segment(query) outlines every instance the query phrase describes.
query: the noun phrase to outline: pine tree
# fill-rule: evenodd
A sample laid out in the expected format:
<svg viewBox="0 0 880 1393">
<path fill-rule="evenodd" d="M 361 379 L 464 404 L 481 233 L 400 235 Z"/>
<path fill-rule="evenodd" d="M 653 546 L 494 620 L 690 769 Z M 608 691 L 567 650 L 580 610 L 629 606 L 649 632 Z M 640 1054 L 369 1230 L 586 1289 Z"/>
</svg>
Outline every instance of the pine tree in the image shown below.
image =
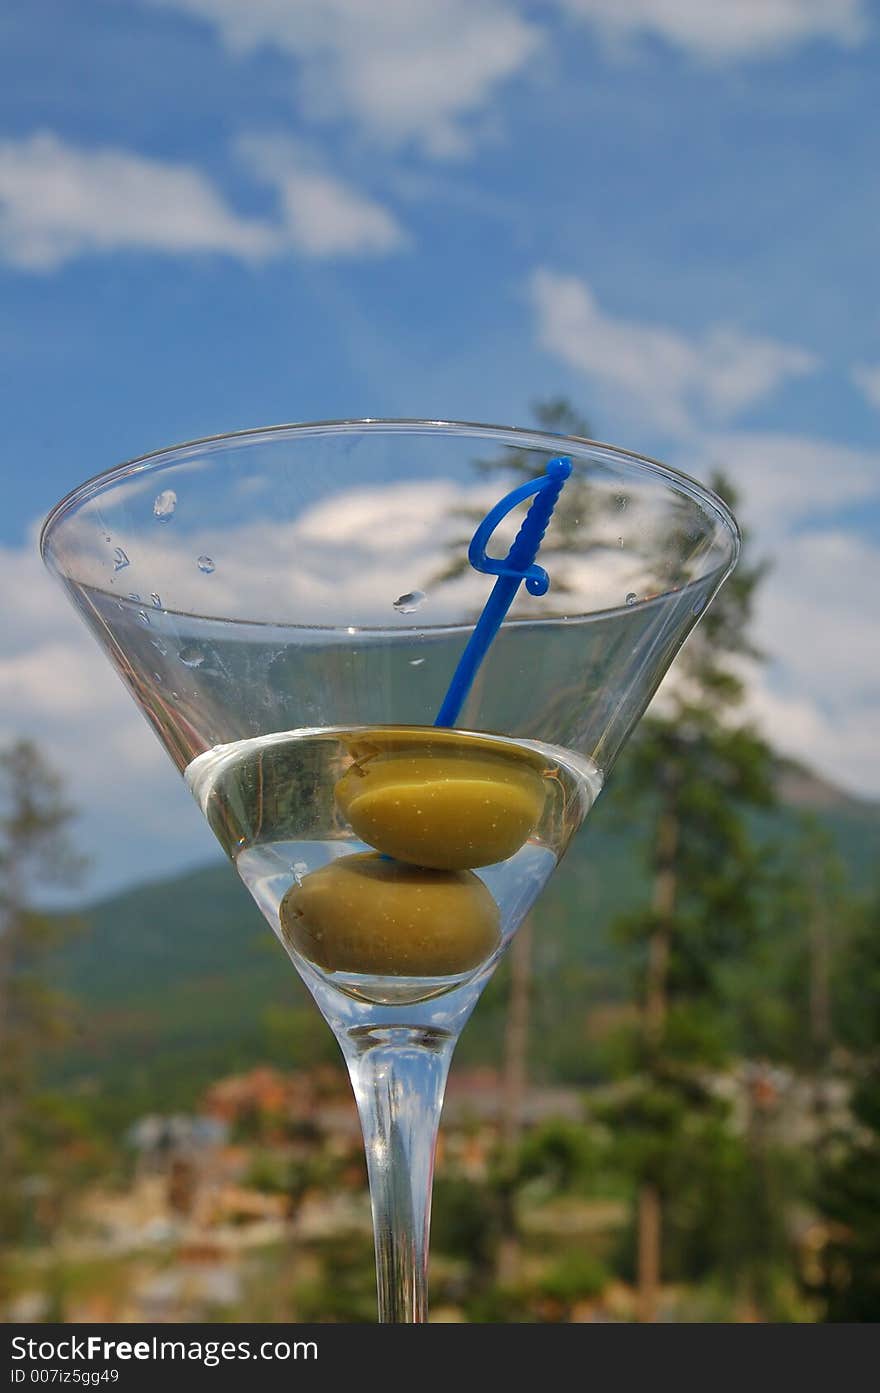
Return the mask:
<svg viewBox="0 0 880 1393">
<path fill-rule="evenodd" d="M 639 1079 L 609 1116 L 637 1187 L 636 1262 L 639 1319 L 655 1319 L 664 1258 L 663 1216 L 684 1153 L 716 1146 L 720 1110 L 706 1071 L 722 1066 L 729 1048 L 722 1011 L 724 965 L 741 960 L 759 935 L 766 864 L 750 827 L 748 811 L 774 802 L 774 761 L 768 745 L 738 716 L 744 693 L 742 662 L 758 657 L 748 636 L 755 595 L 765 568 L 742 561 L 677 659 L 655 711 L 645 716 L 620 764 L 615 799 L 645 831 L 644 851 L 651 878 L 650 904 L 617 924 L 617 931 L 633 951 L 639 1023 L 631 1039 L 630 1065 Z M 737 500 L 729 482 L 719 474 L 711 484 L 733 507 Z"/>
<path fill-rule="evenodd" d="M 750 830 L 749 811 L 774 803 L 774 761 L 768 746 L 737 715 L 745 692 L 741 672 L 744 661 L 759 658 L 748 637 L 754 597 L 766 568 L 742 561 L 678 658 L 657 714 L 644 717 L 615 781 L 630 818 L 646 829 L 645 852 L 653 883 L 650 906 L 618 927 L 639 962 L 636 987 L 640 1020 L 628 1058 L 629 1073 L 638 1073 L 638 1087 L 628 1086 L 613 1125 L 622 1154 L 638 1183 L 638 1261 L 641 1318 L 653 1319 L 662 1264 L 664 1202 L 687 1178 L 699 1184 L 724 1151 L 723 1109 L 706 1082 L 706 1070 L 724 1063 L 729 1023 L 721 1011 L 724 964 L 740 961 L 766 918 L 767 864 Z M 527 1005 L 532 969 L 527 942 L 518 952 L 507 1034 L 506 1132 L 513 1136 L 526 1076 Z M 565 593 L 565 554 L 583 550 L 583 522 L 600 504 L 586 481 L 574 479 L 564 489 L 542 555 L 552 563 L 554 592 Z M 561 398 L 535 407 L 538 423 L 548 431 L 589 437 L 589 424 Z M 481 473 L 532 477 L 542 468 L 528 451 L 506 450 L 502 456 L 477 462 Z M 453 561 L 433 583 L 455 578 L 464 569 L 463 546 L 456 542 Z M 735 507 L 734 488 L 719 474 L 711 484 Z M 703 1154 L 699 1164 L 682 1165 L 682 1149 Z M 477 514 L 466 513 L 461 522 L 474 523 Z"/>
</svg>

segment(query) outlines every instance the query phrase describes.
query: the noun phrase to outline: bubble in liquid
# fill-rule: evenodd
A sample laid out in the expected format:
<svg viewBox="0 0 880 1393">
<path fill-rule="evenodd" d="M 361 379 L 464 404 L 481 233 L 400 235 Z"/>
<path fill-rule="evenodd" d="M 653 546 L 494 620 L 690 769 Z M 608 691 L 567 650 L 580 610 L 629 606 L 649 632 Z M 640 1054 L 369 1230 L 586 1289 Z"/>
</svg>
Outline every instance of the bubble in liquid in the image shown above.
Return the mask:
<svg viewBox="0 0 880 1393">
<path fill-rule="evenodd" d="M 197 668 L 201 666 L 205 660 L 205 656 L 202 650 L 196 645 L 186 645 L 178 651 L 179 660 L 185 665 L 192 668 Z"/>
<path fill-rule="evenodd" d="M 128 566 L 130 562 L 128 557 L 124 550 L 120 547 L 116 547 L 114 553 L 114 571 L 118 572 Z"/>
<path fill-rule="evenodd" d="M 150 619 L 148 613 L 144 609 L 138 610 L 138 619 L 146 626 L 150 626 Z"/>
<path fill-rule="evenodd" d="M 153 503 L 153 513 L 156 519 L 161 522 L 167 522 L 173 517 L 178 501 L 176 493 L 171 489 L 160 492 Z"/>
<path fill-rule="evenodd" d="M 425 592 L 418 590 L 414 590 L 401 595 L 393 603 L 393 608 L 400 613 L 407 614 L 416 612 L 421 606 L 426 598 Z"/>
<path fill-rule="evenodd" d="M 205 574 L 210 574 L 214 572 L 215 568 L 215 563 L 211 557 L 204 554 L 198 557 L 197 562 L 198 569 Z"/>
<path fill-rule="evenodd" d="M 632 606 L 637 602 L 638 598 L 636 592 L 628 592 L 625 598 L 625 602 L 627 606 Z"/>
<path fill-rule="evenodd" d="M 627 504 L 627 498 L 623 495 L 616 495 L 615 502 L 618 510 L 622 510 L 626 508 Z"/>
</svg>

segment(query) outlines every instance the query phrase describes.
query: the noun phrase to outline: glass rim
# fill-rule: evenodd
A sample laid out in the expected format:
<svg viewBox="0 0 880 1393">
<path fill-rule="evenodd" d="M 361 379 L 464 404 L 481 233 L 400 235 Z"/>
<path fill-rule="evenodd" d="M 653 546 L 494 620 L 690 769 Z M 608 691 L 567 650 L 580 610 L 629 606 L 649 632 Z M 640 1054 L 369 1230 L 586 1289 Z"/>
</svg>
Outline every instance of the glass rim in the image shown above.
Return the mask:
<svg viewBox="0 0 880 1393">
<path fill-rule="evenodd" d="M 719 519 L 731 539 L 731 551 L 726 563 L 717 568 L 727 575 L 734 567 L 742 548 L 741 528 L 728 505 L 711 489 L 686 473 L 649 456 L 588 437 L 553 433 L 544 430 L 484 423 L 430 418 L 377 418 L 331 418 L 312 422 L 296 422 L 240 429 L 196 438 L 154 450 L 109 467 L 86 479 L 69 491 L 51 508 L 42 525 L 39 536 L 39 549 L 42 560 L 46 562 L 50 535 L 66 516 L 82 503 L 102 492 L 107 486 L 158 467 L 160 463 L 174 464 L 174 457 L 204 446 L 284 435 L 334 434 L 357 430 L 402 432 L 437 431 L 453 434 L 485 433 L 496 437 L 544 444 L 557 453 L 563 453 L 564 442 L 607 453 L 623 462 L 642 466 L 647 474 L 660 478 L 690 497 Z"/>
</svg>

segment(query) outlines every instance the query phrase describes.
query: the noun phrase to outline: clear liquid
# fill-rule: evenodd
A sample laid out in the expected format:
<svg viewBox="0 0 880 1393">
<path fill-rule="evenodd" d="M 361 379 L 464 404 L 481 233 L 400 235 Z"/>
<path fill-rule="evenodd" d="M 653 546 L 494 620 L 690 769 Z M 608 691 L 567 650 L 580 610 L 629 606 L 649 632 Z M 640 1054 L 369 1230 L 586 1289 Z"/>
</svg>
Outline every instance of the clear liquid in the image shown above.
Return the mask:
<svg viewBox="0 0 880 1393">
<path fill-rule="evenodd" d="M 185 776 L 208 821 L 261 910 L 307 982 L 317 976 L 352 998 L 385 1005 L 426 1001 L 489 972 L 540 893 L 602 787 L 597 767 L 568 751 L 540 743 L 415 727 L 359 727 L 285 732 L 217 746 L 189 763 Z M 381 784 L 389 768 L 406 770 L 378 789 L 365 820 L 360 803 L 348 799 L 364 770 Z M 310 929 L 317 906 L 323 917 L 311 938 L 302 928 Z M 452 868 L 436 869 L 451 845 Z M 332 897 L 338 884 L 340 909 L 337 921 Z M 375 926 L 360 933 L 357 905 L 363 920 Z"/>
</svg>

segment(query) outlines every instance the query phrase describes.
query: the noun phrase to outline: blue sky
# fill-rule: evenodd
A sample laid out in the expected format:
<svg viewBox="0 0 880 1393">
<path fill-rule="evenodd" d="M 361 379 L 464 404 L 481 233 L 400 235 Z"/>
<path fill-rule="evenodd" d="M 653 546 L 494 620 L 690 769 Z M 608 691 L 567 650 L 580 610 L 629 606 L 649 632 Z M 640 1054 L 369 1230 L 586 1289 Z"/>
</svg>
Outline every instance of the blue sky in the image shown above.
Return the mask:
<svg viewBox="0 0 880 1393">
<path fill-rule="evenodd" d="M 719 462 L 737 479 L 757 545 L 775 561 L 758 613 L 758 636 L 774 661 L 751 679 L 751 712 L 780 746 L 856 792 L 880 796 L 880 676 L 875 609 L 880 586 L 880 300 L 878 296 L 880 7 L 867 0 L 291 0 L 13 0 L 0 11 L 0 400 L 4 431 L 0 582 L 16 602 L 0 644 L 0 736 L 26 731 L 44 739 L 84 807 L 80 837 L 95 858 L 93 890 L 204 858 L 211 844 L 146 731 L 33 559 L 34 523 L 73 483 L 121 459 L 192 436 L 276 421 L 367 415 L 429 416 L 524 424 L 534 399 L 565 392 L 591 420 L 595 434 L 704 475 Z M 127 826 L 112 815 L 118 786 L 127 785 Z"/>
</svg>

